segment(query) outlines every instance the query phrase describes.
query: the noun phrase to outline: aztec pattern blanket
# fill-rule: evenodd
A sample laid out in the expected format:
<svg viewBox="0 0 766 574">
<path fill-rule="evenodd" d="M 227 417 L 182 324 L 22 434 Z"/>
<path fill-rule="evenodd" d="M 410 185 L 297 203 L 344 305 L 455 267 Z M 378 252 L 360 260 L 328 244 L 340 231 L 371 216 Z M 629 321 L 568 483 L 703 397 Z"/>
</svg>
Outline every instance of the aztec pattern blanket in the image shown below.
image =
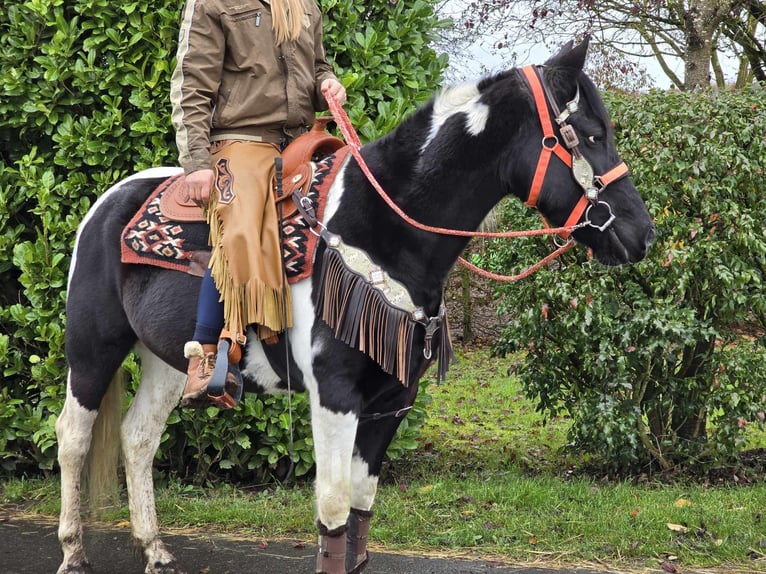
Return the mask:
<svg viewBox="0 0 766 574">
<path fill-rule="evenodd" d="M 144 264 L 181 271 L 196 275 L 203 274 L 210 248 L 208 242 L 208 225 L 203 221 L 175 221 L 160 210 L 161 196 L 182 176 L 178 175 L 162 182 L 150 196 L 124 229 L 121 240 L 121 259 L 123 263 Z M 287 198 L 285 213 L 281 222 L 283 239 L 282 246 L 286 275 L 289 283 L 294 283 L 309 276 L 311 272 L 318 236 L 310 231 L 310 227 L 291 200 Z M 336 153 L 317 162 L 311 185 L 305 195 L 313 202 L 318 221 L 323 220 L 328 190 L 346 154 Z"/>
</svg>

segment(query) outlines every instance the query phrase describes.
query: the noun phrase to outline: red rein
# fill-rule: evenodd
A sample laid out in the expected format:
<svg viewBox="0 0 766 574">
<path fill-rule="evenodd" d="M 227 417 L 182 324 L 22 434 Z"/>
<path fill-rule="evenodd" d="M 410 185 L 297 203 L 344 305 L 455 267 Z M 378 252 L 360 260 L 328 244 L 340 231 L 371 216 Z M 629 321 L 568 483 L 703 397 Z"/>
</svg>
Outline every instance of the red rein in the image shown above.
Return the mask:
<svg viewBox="0 0 766 574">
<path fill-rule="evenodd" d="M 549 228 L 521 231 L 491 232 L 458 230 L 431 226 L 418 222 L 406 214 L 388 195 L 374 176 L 360 153 L 361 143 L 344 109 L 330 93 L 324 93 L 332 114 L 343 136 L 360 168 L 379 195 L 396 214 L 413 227 L 424 231 L 446 235 L 469 237 L 510 238 L 557 234 L 568 238 L 572 231 L 582 226 L 573 224 L 555 228 Z M 458 259 L 461 265 L 482 276 L 494 280 L 504 282 L 516 281 L 527 277 L 535 272 L 572 247 L 574 243 L 570 238 L 566 243 L 537 263 L 518 274 L 510 276 L 496 274 L 479 268 L 460 257 Z"/>
</svg>

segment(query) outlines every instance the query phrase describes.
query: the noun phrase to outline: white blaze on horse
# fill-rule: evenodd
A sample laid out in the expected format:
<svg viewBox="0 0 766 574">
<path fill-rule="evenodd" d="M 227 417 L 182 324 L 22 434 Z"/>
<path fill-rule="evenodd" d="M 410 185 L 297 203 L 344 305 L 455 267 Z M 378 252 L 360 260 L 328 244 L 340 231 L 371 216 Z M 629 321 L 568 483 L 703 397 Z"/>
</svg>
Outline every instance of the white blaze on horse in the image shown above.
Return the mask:
<svg viewBox="0 0 766 574">
<path fill-rule="evenodd" d="M 312 275 L 292 285 L 294 327 L 287 334 L 294 358 L 291 389 L 309 392 L 316 465 L 316 509 L 321 541 L 316 571 L 332 574 L 362 571 L 367 561 L 366 538 L 383 458 L 425 368 L 446 343 L 440 312 L 445 279 L 469 238 L 426 231 L 405 221 L 382 200 L 351 154 L 345 154 L 328 194 L 322 220 L 326 229 L 319 243 Z M 468 85 L 445 89 L 386 136 L 361 148 L 361 156 L 392 201 L 409 217 L 427 226 L 474 231 L 494 205 L 509 193 L 536 207 L 552 226 L 579 224 L 571 235 L 605 265 L 621 265 L 642 260 L 655 235 L 647 209 L 618 156 L 607 111 L 596 88 L 583 71 L 588 42 L 566 46 L 543 66 L 509 70 Z M 143 549 L 148 574 L 177 574 L 185 571 L 161 540 L 154 501 L 152 464 L 167 417 L 179 402 L 185 379 L 184 343 L 192 337 L 199 277 L 152 266 L 121 263 L 121 233 L 154 189 L 179 170 L 160 168 L 137 174 L 113 186 L 92 207 L 79 228 L 68 284 L 66 350 L 69 369 L 66 403 L 56 424 L 61 472 L 61 510 L 59 535 L 64 557 L 58 573 L 83 573 L 91 569 L 83 545 L 80 512 L 80 477 L 92 439 L 97 413 L 108 414 L 102 400 L 131 348 L 140 354 L 143 378 L 129 410 L 118 423 L 126 474 L 133 536 Z M 352 271 L 346 258 L 361 258 L 396 285 L 417 311 L 389 306 L 403 332 L 380 339 L 360 301 L 353 321 L 342 310 L 343 288 L 352 285 L 365 302 L 374 291 Z M 286 391 L 284 358 L 250 336 L 240 364 L 246 390 L 266 393 Z M 371 413 L 397 413 L 371 420 Z"/>
</svg>

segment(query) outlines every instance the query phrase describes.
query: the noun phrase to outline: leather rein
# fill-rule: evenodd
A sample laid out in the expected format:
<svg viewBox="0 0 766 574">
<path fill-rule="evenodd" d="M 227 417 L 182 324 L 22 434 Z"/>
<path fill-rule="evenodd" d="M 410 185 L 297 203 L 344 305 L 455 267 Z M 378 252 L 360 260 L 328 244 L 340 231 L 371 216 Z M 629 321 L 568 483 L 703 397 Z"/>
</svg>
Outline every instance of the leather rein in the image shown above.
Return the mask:
<svg viewBox="0 0 766 574">
<path fill-rule="evenodd" d="M 564 111 L 560 111 L 537 66 L 527 66 L 520 69 L 522 76 L 528 84 L 533 95 L 543 133 L 542 148 L 531 187 L 525 204 L 536 209 L 551 156 L 555 155 L 572 170 L 573 176 L 584 191 L 563 226 L 521 231 L 489 232 L 460 230 L 431 226 L 420 222 L 407 215 L 388 195 L 374 176 L 361 154 L 361 143 L 344 109 L 329 92 L 323 92 L 330 110 L 354 158 L 372 186 L 391 209 L 401 218 L 413 227 L 424 231 L 446 235 L 469 237 L 504 238 L 526 237 L 544 235 L 557 235 L 568 240 L 543 259 L 516 275 L 500 275 L 483 270 L 459 257 L 460 264 L 486 278 L 505 282 L 516 281 L 529 276 L 575 245 L 570 233 L 580 228 L 590 226 L 604 232 L 615 219 L 611 206 L 600 198 L 600 194 L 607 185 L 627 175 L 629 169 L 623 161 L 602 175 L 594 176 L 593 168 L 579 150 L 579 140 L 573 127 L 565 121 L 578 110 L 579 98 L 579 86 L 574 99 L 566 104 Z M 610 214 L 607 221 L 600 226 L 590 222 L 589 215 L 593 206 L 605 206 Z M 554 130 L 548 105 L 552 112 L 566 147 L 562 146 Z M 578 222 L 584 213 L 585 221 Z"/>
</svg>

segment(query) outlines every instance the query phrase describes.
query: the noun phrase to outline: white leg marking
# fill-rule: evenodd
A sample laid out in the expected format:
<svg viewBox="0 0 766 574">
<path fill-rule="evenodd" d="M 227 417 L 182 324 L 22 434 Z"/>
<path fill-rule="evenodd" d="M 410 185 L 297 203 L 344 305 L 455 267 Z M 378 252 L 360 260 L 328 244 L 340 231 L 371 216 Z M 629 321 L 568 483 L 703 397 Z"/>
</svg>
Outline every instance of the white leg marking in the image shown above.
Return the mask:
<svg viewBox="0 0 766 574">
<path fill-rule="evenodd" d="M 430 133 L 421 148 L 421 154 L 436 137 L 440 129 L 449 118 L 458 113 L 466 114 L 466 129 L 472 136 L 477 136 L 485 129 L 489 115 L 489 106 L 478 101 L 481 95 L 475 83 L 466 83 L 448 89 L 441 93 L 434 101 Z"/>
<path fill-rule="evenodd" d="M 142 380 L 132 404 L 124 419 L 121 432 L 133 536 L 142 544 L 147 562 L 147 572 L 154 563 L 166 564 L 174 559 L 165 548 L 159 538 L 159 527 L 156 513 L 152 473 L 152 463 L 160 443 L 161 435 L 170 412 L 179 403 L 186 377 L 162 361 L 142 345 L 136 348 L 141 358 Z"/>
<path fill-rule="evenodd" d="M 368 464 L 357 455 L 353 456 L 351 467 L 352 486 L 351 507 L 357 509 L 367 511 L 371 509 L 374 503 L 378 485 L 378 476 L 370 476 Z"/>
<path fill-rule="evenodd" d="M 351 503 L 352 474 L 351 463 L 358 420 L 353 413 L 343 414 L 334 413 L 320 406 L 313 393 L 311 399 L 312 427 L 317 470 L 316 481 L 317 513 L 320 522 L 330 530 L 335 529 L 346 524 Z"/>
<path fill-rule="evenodd" d="M 97 411 L 91 411 L 82 407 L 71 393 L 71 387 L 68 382 L 65 402 L 61 413 L 55 424 L 58 446 L 58 459 L 61 471 L 61 506 L 58 536 L 64 556 L 59 572 L 65 572 L 68 565 L 79 565 L 86 561 L 86 557 L 82 540 L 82 527 L 80 511 L 81 474 L 91 442 L 93 424 L 97 416 Z"/>
<path fill-rule="evenodd" d="M 311 329 L 314 319 L 314 309 L 310 298 L 311 288 L 310 281 L 302 281 L 293 286 L 292 292 L 294 309 L 295 325 L 290 333 L 295 359 L 304 376 L 304 380 L 310 399 L 314 448 L 317 471 L 316 478 L 316 494 L 318 518 L 323 525 L 331 530 L 345 525 L 349 513 L 351 497 L 351 463 L 358 421 L 354 414 L 343 414 L 335 413 L 321 406 L 319 400 L 317 381 L 311 368 L 312 357 L 319 349 L 311 349 Z"/>
</svg>

